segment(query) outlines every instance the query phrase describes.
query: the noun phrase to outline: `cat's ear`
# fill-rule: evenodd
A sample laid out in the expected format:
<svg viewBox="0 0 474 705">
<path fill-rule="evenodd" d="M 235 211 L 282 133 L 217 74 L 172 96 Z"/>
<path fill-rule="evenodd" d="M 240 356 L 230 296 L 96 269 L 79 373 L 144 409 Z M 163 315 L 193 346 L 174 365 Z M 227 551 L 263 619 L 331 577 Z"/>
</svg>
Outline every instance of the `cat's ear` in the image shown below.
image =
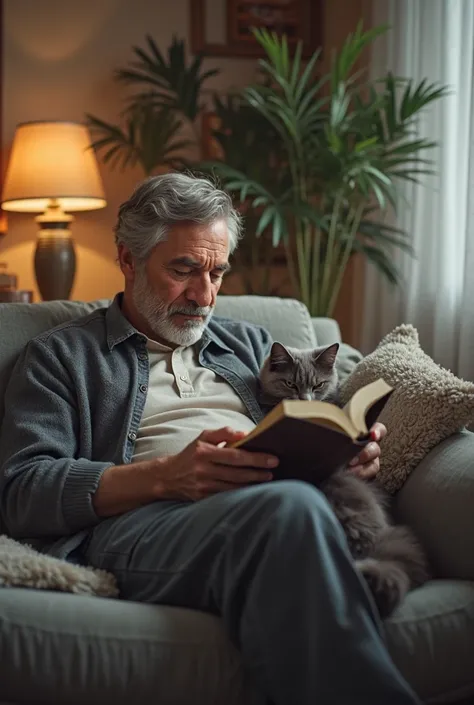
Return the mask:
<svg viewBox="0 0 474 705">
<path fill-rule="evenodd" d="M 314 362 L 318 362 L 318 366 L 323 366 L 329 369 L 333 368 L 335 363 L 339 347 L 339 343 L 336 343 L 329 346 L 321 351 L 315 353 L 314 358 Z"/>
<path fill-rule="evenodd" d="M 271 349 L 270 356 L 270 370 L 277 370 L 287 366 L 292 363 L 294 359 L 291 354 L 286 348 L 285 346 L 278 342 L 274 342 Z"/>
</svg>

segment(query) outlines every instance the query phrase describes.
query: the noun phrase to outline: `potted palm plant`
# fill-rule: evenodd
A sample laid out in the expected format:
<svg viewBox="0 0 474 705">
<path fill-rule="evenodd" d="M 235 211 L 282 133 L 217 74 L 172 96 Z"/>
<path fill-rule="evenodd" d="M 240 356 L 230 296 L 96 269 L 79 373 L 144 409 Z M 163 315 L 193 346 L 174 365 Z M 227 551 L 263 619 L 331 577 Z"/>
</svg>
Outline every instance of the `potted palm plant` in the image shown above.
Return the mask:
<svg viewBox="0 0 474 705">
<path fill-rule="evenodd" d="M 300 43 L 291 57 L 286 39 L 262 29 L 253 32 L 267 55 L 259 62 L 263 80 L 246 88 L 243 97 L 248 107 L 267 123 L 268 131 L 279 136 L 278 161 L 254 175 L 223 162 L 208 163 L 203 167 L 213 170 L 228 189 L 258 216 L 254 233 L 246 234 L 251 238 L 270 232 L 274 247 L 283 243 L 294 292 L 306 305 L 313 316 L 332 316 L 348 262 L 353 253 L 362 253 L 394 284 L 400 279 L 391 256 L 391 248 L 396 247 L 411 252 L 409 236 L 384 222 L 384 215 L 391 209 L 396 211 L 400 180 L 415 181 L 432 170 L 426 154 L 436 143 L 413 136 L 413 126 L 421 110 L 445 94 L 447 88 L 424 81 L 418 84 L 389 74 L 378 81 L 367 81 L 354 68 L 364 49 L 387 28 L 379 27 L 365 32 L 360 24 L 356 31 L 348 36 L 341 50 L 333 55 L 330 69 L 326 75 L 317 76 L 318 51 L 304 65 Z"/>
<path fill-rule="evenodd" d="M 90 114 L 85 115 L 93 138 L 92 147 L 101 155 L 104 162 L 115 168 L 125 168 L 140 165 L 145 175 L 149 175 L 161 167 L 178 168 L 185 163 L 188 148 L 196 144 L 197 122 L 202 108 L 200 99 L 203 87 L 210 78 L 218 73 L 218 69 L 202 70 L 202 56 L 197 56 L 191 61 L 187 62 L 184 41 L 175 37 L 164 56 L 151 36 L 147 36 L 145 48 L 133 47 L 134 58 L 127 67 L 116 70 L 115 78 L 118 82 L 137 89 L 126 102 L 121 123 L 110 123 Z"/>
</svg>

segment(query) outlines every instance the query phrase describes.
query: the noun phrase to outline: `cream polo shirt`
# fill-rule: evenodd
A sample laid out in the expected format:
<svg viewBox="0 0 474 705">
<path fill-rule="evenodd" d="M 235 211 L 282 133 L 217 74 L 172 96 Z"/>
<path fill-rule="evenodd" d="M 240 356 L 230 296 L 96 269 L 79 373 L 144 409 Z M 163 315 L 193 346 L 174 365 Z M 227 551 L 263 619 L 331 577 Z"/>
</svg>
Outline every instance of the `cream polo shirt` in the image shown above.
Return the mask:
<svg viewBox="0 0 474 705">
<path fill-rule="evenodd" d="M 132 457 L 133 462 L 179 453 L 204 430 L 212 430 L 227 426 L 239 431 L 251 431 L 255 426 L 239 396 L 225 380 L 209 369 L 200 366 L 198 359 L 198 352 L 195 346 L 172 348 L 148 339 L 147 346 L 149 357 L 149 382 L 146 401 Z"/>
</svg>

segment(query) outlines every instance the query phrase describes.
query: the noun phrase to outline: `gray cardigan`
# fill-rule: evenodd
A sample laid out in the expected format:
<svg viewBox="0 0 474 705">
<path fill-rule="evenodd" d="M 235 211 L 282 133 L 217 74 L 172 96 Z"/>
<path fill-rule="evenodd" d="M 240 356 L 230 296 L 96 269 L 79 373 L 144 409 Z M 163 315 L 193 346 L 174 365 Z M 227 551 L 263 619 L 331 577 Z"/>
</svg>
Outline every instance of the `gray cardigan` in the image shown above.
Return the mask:
<svg viewBox="0 0 474 705">
<path fill-rule="evenodd" d="M 0 436 L 0 532 L 32 543 L 35 547 L 63 558 L 79 545 L 99 520 L 93 508 L 92 498 L 104 470 L 112 464 L 130 463 L 146 397 L 149 369 L 146 338 L 136 330 L 120 311 L 121 294 L 108 308 L 98 309 L 85 317 L 68 322 L 35 338 L 27 345 L 16 364 L 5 396 L 5 414 Z M 199 362 L 228 381 L 243 401 L 251 418 L 257 423 L 263 416 L 256 399 L 256 381 L 259 370 L 272 345 L 270 335 L 261 327 L 237 321 L 213 317 L 200 342 Z"/>
</svg>

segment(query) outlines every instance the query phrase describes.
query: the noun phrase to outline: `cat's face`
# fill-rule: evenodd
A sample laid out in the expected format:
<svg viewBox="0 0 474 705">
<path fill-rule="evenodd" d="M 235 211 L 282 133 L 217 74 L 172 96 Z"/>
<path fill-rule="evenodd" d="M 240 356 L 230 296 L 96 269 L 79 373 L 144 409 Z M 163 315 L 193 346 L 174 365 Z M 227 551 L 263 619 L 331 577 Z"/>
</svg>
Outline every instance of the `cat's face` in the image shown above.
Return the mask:
<svg viewBox="0 0 474 705">
<path fill-rule="evenodd" d="M 337 396 L 338 378 L 335 362 L 339 346 L 338 343 L 309 350 L 301 350 L 293 348 L 287 348 L 276 341 L 272 346 L 271 353 L 263 365 L 260 375 L 261 400 L 263 404 L 275 404 L 285 399 L 320 400 L 334 400 Z"/>
</svg>

